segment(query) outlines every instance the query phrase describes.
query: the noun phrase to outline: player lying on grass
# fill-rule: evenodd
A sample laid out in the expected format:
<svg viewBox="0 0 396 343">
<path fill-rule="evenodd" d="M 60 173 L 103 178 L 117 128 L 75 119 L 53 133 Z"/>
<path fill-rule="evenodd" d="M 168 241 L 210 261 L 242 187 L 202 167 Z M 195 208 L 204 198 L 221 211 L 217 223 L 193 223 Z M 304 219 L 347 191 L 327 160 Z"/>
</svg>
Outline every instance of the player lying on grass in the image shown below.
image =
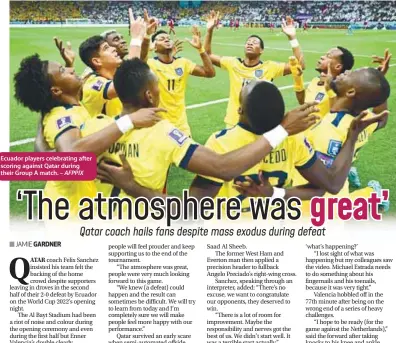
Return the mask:
<svg viewBox="0 0 396 343">
<path fill-rule="evenodd" d="M 261 56 L 264 51 L 264 42 L 258 35 L 250 35 L 245 43 L 244 58 L 230 57 L 221 57 L 212 52 L 212 37 L 214 30 L 218 23 L 218 15 L 213 10 L 210 14 L 207 25 L 207 33 L 204 46 L 214 65 L 228 71 L 230 82 L 230 91 L 226 117 L 224 120 L 228 128 L 237 124 L 239 119 L 238 112 L 238 108 L 240 107 L 239 96 L 242 87 L 252 80 L 262 80 L 271 81 L 278 77 L 290 74 L 291 71 L 289 63 L 279 63 L 271 61 L 262 61 Z M 287 16 L 287 22 L 283 22 L 282 26 L 282 30 L 288 38 L 292 47 L 293 53 L 296 58 L 303 63 L 303 57 L 302 52 L 296 37 L 296 30 L 292 19 Z"/>
<path fill-rule="evenodd" d="M 168 169 L 172 163 L 180 167 L 195 173 L 230 181 L 259 162 L 283 141 L 288 136 L 303 131 L 305 127 L 316 121 L 316 117 L 307 115 L 317 109 L 311 104 L 307 104 L 290 112 L 284 117 L 284 108 L 280 106 L 273 108 L 275 112 L 262 113 L 264 119 L 269 122 L 268 127 L 269 132 L 261 136 L 257 136 L 254 142 L 226 154 L 219 154 L 196 143 L 165 119 L 151 128 L 136 130 L 124 136 L 104 154 L 103 159 L 121 163 L 119 153 L 125 154 L 124 167 L 113 167 L 123 173 L 125 165 L 133 165 L 135 182 L 131 182 L 133 178 L 132 174 L 121 177 L 118 175 L 110 180 L 115 187 L 109 194 L 122 197 L 128 195 L 133 197 L 142 196 L 149 198 L 160 195 L 166 184 Z M 146 64 L 137 59 L 124 61 L 117 71 L 114 82 L 125 112 L 158 105 L 160 94 L 158 79 Z M 91 121 L 88 121 L 82 131 L 90 134 Z M 111 125 L 111 118 L 107 117 L 96 120 L 104 125 L 106 121 Z M 269 98 L 277 90 L 274 85 L 269 84 L 270 89 L 268 94 Z M 104 181 L 103 170 L 99 167 L 98 179 Z M 114 168 L 101 161 L 102 168 Z"/>
<path fill-rule="evenodd" d="M 122 122 L 116 121 L 104 129 L 88 137 L 81 138 L 80 127 L 89 117 L 87 110 L 79 103 L 83 81 L 78 77 L 73 68 L 66 68 L 57 62 L 43 61 L 37 54 L 23 59 L 18 70 L 14 77 L 15 97 L 17 101 L 34 112 L 39 112 L 41 117 L 44 141 L 49 148 L 58 152 L 92 152 L 98 155 L 104 152 L 109 146 L 120 138 L 127 129 L 150 126 L 161 120 L 156 114 L 158 109 L 145 109 L 126 115 Z M 48 181 L 45 187 L 45 195 L 55 200 L 62 196 L 70 199 L 72 213 L 77 210 L 78 200 L 83 196 L 96 195 L 96 190 L 93 182 Z"/>
<path fill-rule="evenodd" d="M 188 41 L 192 47 L 198 51 L 203 65 L 198 65 L 186 58 L 178 58 L 173 55 L 174 43 L 171 39 L 169 34 L 162 30 L 156 32 L 152 37 L 152 41 L 154 44 L 154 51 L 157 57 L 148 59 L 147 62 L 151 70 L 158 76 L 161 95 L 160 102 L 160 106 L 167 109 L 167 113 L 163 117 L 168 120 L 184 133 L 191 137 L 191 130 L 187 120 L 185 100 L 187 81 L 190 75 L 200 77 L 211 78 L 215 76 L 215 70 L 209 57 L 202 46 L 201 37 L 201 33 L 195 25 L 192 29 L 193 37 Z"/>
<path fill-rule="evenodd" d="M 389 113 L 385 111 L 380 114 L 364 120 L 362 112 L 369 108 L 375 107 L 385 102 L 388 98 L 390 94 L 390 85 L 383 75 L 379 70 L 372 68 L 362 68 L 351 72 L 347 71 L 343 74 L 339 75 L 331 84 L 332 89 L 337 95 L 330 112 L 324 116 L 323 120 L 305 133 L 309 141 L 317 152 L 317 157 L 323 162 L 325 166 L 331 170 L 335 168 L 335 164 L 353 132 L 354 140 L 359 140 L 357 133 L 362 132 L 368 125 L 386 120 Z M 244 195 L 254 196 L 258 195 L 256 186 L 251 182 L 247 185 L 240 184 L 239 188 Z M 305 190 L 300 187 L 295 188 L 286 189 L 285 197 L 294 196 L 305 198 Z M 273 189 L 268 190 L 267 184 L 263 184 L 260 195 L 265 196 L 271 196 Z M 342 190 L 336 195 L 349 197 L 349 189 L 347 181 Z M 307 184 L 308 180 L 304 182 L 300 182 L 297 186 Z"/>
</svg>

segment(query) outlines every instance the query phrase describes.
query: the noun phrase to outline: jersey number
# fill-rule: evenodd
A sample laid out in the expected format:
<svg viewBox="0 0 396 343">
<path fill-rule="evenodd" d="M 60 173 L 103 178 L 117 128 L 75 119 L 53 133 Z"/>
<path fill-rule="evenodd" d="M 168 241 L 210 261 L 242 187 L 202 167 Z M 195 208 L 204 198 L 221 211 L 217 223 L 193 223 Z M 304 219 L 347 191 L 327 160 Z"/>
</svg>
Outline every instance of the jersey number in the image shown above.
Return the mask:
<svg viewBox="0 0 396 343">
<path fill-rule="evenodd" d="M 167 80 L 168 90 L 169 91 L 174 91 L 175 87 L 175 79 L 171 79 L 173 80 Z"/>
</svg>

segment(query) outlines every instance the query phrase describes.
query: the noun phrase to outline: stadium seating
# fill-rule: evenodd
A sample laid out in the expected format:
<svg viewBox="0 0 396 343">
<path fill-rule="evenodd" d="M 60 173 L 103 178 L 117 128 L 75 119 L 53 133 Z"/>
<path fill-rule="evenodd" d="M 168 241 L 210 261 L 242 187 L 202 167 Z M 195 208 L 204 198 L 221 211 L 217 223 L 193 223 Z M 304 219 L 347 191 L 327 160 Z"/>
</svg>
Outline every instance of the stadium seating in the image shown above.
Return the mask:
<svg viewBox="0 0 396 343">
<path fill-rule="evenodd" d="M 215 10 L 221 13 L 222 22 L 226 24 L 233 18 L 238 18 L 244 23 L 259 23 L 279 21 L 282 16 L 288 15 L 312 22 L 377 22 L 396 22 L 396 1 L 383 1 L 379 2 L 361 1 L 284 1 L 271 2 L 253 1 L 248 2 L 228 1 L 203 1 L 200 7 L 192 8 L 181 8 L 179 2 L 167 1 L 148 2 L 142 1 L 127 2 L 111 1 L 62 2 L 54 1 L 44 1 L 32 2 L 10 1 L 10 21 L 26 23 L 52 23 L 63 22 L 67 19 L 74 18 L 87 18 L 93 23 L 109 23 L 114 24 L 128 22 L 127 8 L 132 5 L 135 15 L 143 15 L 143 8 L 148 9 L 150 15 L 158 18 L 164 23 L 170 18 L 174 19 L 177 25 L 179 20 L 194 22 L 202 21 L 209 10 Z"/>
</svg>

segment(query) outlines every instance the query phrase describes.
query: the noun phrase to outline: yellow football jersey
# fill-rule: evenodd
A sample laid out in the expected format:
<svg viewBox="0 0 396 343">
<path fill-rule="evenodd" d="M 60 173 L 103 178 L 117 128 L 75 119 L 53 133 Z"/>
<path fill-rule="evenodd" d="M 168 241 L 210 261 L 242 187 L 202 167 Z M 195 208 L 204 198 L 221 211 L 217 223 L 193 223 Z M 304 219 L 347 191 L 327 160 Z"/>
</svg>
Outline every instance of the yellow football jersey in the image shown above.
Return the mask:
<svg viewBox="0 0 396 343">
<path fill-rule="evenodd" d="M 88 76 L 83 86 L 83 92 L 82 103 L 89 113 L 91 117 L 93 117 L 99 114 L 105 114 L 111 117 L 113 117 L 121 114 L 122 110 L 122 104 L 118 97 L 111 99 L 107 99 L 107 92 L 110 85 L 112 81 L 105 78 L 94 73 Z"/>
<path fill-rule="evenodd" d="M 308 139 L 317 152 L 318 158 L 320 158 L 327 168 L 330 168 L 347 138 L 349 128 L 354 117 L 346 112 L 341 111 L 339 112 L 330 112 L 317 124 L 305 132 Z M 376 123 L 371 125 L 359 134 L 358 141 L 355 146 L 355 157 L 358 150 L 368 141 L 368 137 L 374 132 L 378 125 Z M 293 185 L 297 186 L 298 185 L 306 184 L 307 182 L 303 177 L 297 175 L 293 180 Z M 349 196 L 349 186 L 348 181 L 346 181 L 344 187 L 337 196 Z"/>
<path fill-rule="evenodd" d="M 242 200 L 242 212 L 250 212 L 249 201 L 232 187 L 238 181 L 243 182 L 247 176 L 259 183 L 258 175 L 260 171 L 263 171 L 264 176 L 269 178 L 270 183 L 274 186 L 279 187 L 284 187 L 290 184 L 291 180 L 291 174 L 295 167 L 303 169 L 312 165 L 316 159 L 316 154 L 303 135 L 290 136 L 259 163 L 243 173 L 242 175 L 229 182 L 225 182 L 216 178 L 205 176 L 199 176 L 221 187 L 216 197 L 236 197 Z M 242 123 L 239 123 L 231 129 L 226 129 L 212 135 L 208 140 L 205 146 L 214 151 L 220 154 L 224 154 L 236 150 L 257 140 L 260 136 L 253 133 Z"/>
<path fill-rule="evenodd" d="M 55 149 L 55 142 L 61 135 L 71 129 L 80 127 L 89 117 L 89 115 L 85 108 L 81 106 L 73 106 L 61 106 L 53 108 L 49 113 L 44 116 L 43 123 L 43 131 L 45 140 L 51 149 Z M 70 203 L 70 213 L 74 218 L 78 213 L 78 203 L 82 197 L 94 197 L 96 194 L 95 182 L 91 181 L 48 181 L 44 189 L 44 195 L 54 200 L 63 197 L 68 199 Z"/>
<path fill-rule="evenodd" d="M 189 60 L 184 58 L 179 58 L 175 57 L 173 61 L 168 64 L 162 62 L 156 57 L 147 61 L 150 68 L 157 76 L 159 80 L 160 98 L 160 102 L 159 107 L 167 109 L 166 113 L 161 114 L 163 118 L 167 119 L 180 130 L 190 137 L 191 135 L 191 131 L 187 120 L 185 100 L 185 95 L 188 76 L 192 73 L 196 66 L 196 64 Z"/>
<path fill-rule="evenodd" d="M 285 63 L 279 63 L 271 61 L 260 61 L 258 65 L 251 67 L 245 66 L 243 59 L 232 57 L 222 57 L 220 61 L 221 68 L 227 70 L 229 75 L 230 84 L 229 103 L 228 101 L 227 113 L 224 120 L 227 125 L 232 126 L 237 124 L 239 120 L 238 110 L 240 106 L 239 97 L 242 87 L 247 84 L 252 80 L 260 80 L 273 81 L 276 77 L 283 76 L 284 73 Z"/>
<path fill-rule="evenodd" d="M 330 100 L 327 92 L 326 91 L 324 83 L 320 79 L 319 77 L 315 77 L 308 86 L 305 91 L 305 103 L 316 101 L 320 101 L 316 106 L 320 111 L 316 113 L 322 119 L 326 114 L 330 112 Z"/>
<path fill-rule="evenodd" d="M 120 165 L 119 153 L 123 153 L 132 168 L 136 182 L 145 187 L 160 192 L 164 192 L 166 185 L 168 170 L 171 164 L 184 168 L 186 168 L 191 157 L 198 145 L 168 121 L 162 120 L 152 127 L 141 129 L 134 129 L 125 134 L 103 154 L 97 158 L 102 159 Z M 113 119 L 102 115 L 87 121 L 83 126 L 81 130 L 83 136 L 91 134 L 102 129 L 111 124 Z M 127 196 L 123 191 L 115 187 L 97 182 L 98 191 L 104 192 L 104 196 L 123 197 Z"/>
</svg>

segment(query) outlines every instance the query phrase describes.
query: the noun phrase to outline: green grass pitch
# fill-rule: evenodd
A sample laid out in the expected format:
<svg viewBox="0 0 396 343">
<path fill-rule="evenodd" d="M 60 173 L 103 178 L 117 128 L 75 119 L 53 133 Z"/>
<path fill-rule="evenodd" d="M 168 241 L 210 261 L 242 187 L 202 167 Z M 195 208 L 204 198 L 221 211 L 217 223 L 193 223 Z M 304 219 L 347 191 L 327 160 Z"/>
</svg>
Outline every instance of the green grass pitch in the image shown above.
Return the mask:
<svg viewBox="0 0 396 343">
<path fill-rule="evenodd" d="M 57 36 L 66 41 L 71 41 L 73 48 L 78 52 L 78 46 L 85 38 L 103 32 L 105 28 L 10 28 L 10 35 L 10 141 L 14 142 L 35 136 L 39 116 L 18 105 L 13 96 L 13 77 L 22 58 L 34 53 L 39 53 L 41 58 L 62 61 L 53 42 L 53 37 Z M 353 36 L 348 36 L 341 30 L 314 30 L 307 34 L 299 33 L 298 38 L 305 54 L 306 66 L 304 79 L 309 82 L 316 74 L 314 67 L 319 57 L 330 48 L 339 45 L 350 49 L 355 55 L 355 67 L 370 66 L 372 54 L 382 55 L 386 47 L 396 54 L 396 34 L 391 31 L 356 31 Z M 396 192 L 392 193 L 396 188 L 396 176 L 395 167 L 396 145 L 392 140 L 396 135 L 396 116 L 391 113 L 387 127 L 375 134 L 361 152 L 356 164 L 363 184 L 372 179 L 380 181 L 384 188 L 391 188 L 391 213 L 396 214 Z M 262 56 L 263 60 L 286 61 L 292 53 L 286 36 L 272 33 L 267 29 L 241 29 L 235 32 L 227 28 L 222 28 L 215 32 L 213 42 L 213 52 L 225 56 L 243 56 L 243 44 L 249 34 L 259 34 L 264 40 L 266 48 Z M 187 105 L 203 103 L 228 97 L 229 85 L 227 73 L 217 68 L 215 79 L 205 79 L 190 77 L 186 97 Z M 192 129 L 194 139 L 203 144 L 211 133 L 224 128 L 223 120 L 226 109 L 226 102 L 188 110 L 188 119 Z M 25 216 L 26 204 L 15 200 L 16 190 L 20 188 L 43 188 L 44 182 L 12 182 L 10 186 L 10 211 L 12 216 Z M 191 173 L 172 167 L 168 185 L 169 193 L 173 195 L 180 194 L 183 188 L 188 188 L 193 177 Z M 288 110 L 298 104 L 292 89 L 286 89 L 282 91 Z M 185 42 L 181 56 L 189 58 L 196 62 L 200 61 L 198 53 Z M 10 147 L 10 151 L 33 151 L 33 142 Z M 389 70 L 387 77 L 393 89 L 396 85 L 396 65 Z M 287 76 L 274 81 L 279 87 L 293 84 L 291 77 Z M 183 39 L 190 36 L 189 28 L 176 28 L 178 38 Z M 391 96 L 389 106 L 391 112 L 396 109 L 396 98 Z M 80 73 L 85 68 L 79 58 L 76 63 L 76 70 Z M 126 28 L 121 28 L 120 32 L 127 34 Z M 394 60 L 390 64 L 396 64 Z"/>
</svg>

